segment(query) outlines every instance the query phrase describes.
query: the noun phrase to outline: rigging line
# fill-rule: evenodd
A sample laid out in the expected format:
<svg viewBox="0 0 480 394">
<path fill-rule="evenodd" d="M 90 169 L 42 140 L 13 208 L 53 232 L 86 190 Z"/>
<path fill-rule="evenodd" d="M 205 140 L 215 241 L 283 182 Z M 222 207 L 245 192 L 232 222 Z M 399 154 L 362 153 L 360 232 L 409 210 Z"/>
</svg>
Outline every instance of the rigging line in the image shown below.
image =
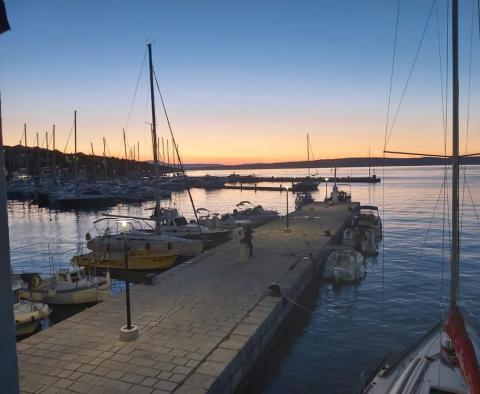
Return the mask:
<svg viewBox="0 0 480 394">
<path fill-rule="evenodd" d="M 444 193 L 443 194 L 443 204 L 442 227 L 442 241 L 441 264 L 441 274 L 440 297 L 440 318 L 442 318 L 443 310 L 444 306 L 443 302 L 444 298 L 444 279 L 445 257 L 445 222 L 446 200 L 446 188 L 443 188 Z M 444 184 L 446 184 L 446 172 L 444 172 Z"/>
<path fill-rule="evenodd" d="M 442 114 L 443 130 L 445 134 L 446 127 L 446 120 L 445 115 L 446 109 L 444 105 L 444 97 L 443 74 L 443 67 L 441 50 L 440 29 L 439 18 L 438 3 L 435 4 L 436 14 L 437 37 L 438 47 L 439 69 L 440 75 L 440 79 L 441 101 L 441 108 Z M 446 157 L 446 147 L 444 155 Z"/>
<path fill-rule="evenodd" d="M 411 67 L 404 87 L 401 96 L 400 101 L 396 110 L 394 118 L 386 139 L 385 143 L 385 147 L 387 146 L 394 128 L 399 112 L 403 103 L 404 98 L 412 76 L 418 57 L 420 53 L 423 42 L 425 37 L 434 8 L 435 3 L 436 5 L 436 0 L 433 0 L 427 20 L 424 27 L 418 47 Z"/>
<path fill-rule="evenodd" d="M 468 150 L 469 127 L 470 121 L 470 114 L 471 92 L 471 71 L 473 47 L 474 16 L 475 6 L 475 1 L 473 0 L 472 3 L 472 11 L 470 31 L 469 66 L 468 77 L 467 110 L 466 128 L 465 145 L 465 155 L 467 154 Z M 461 206 L 462 206 L 460 218 L 460 237 L 463 229 L 464 216 L 465 196 L 467 166 L 463 164 L 463 176 L 462 199 Z"/>
<path fill-rule="evenodd" d="M 187 178 L 182 161 L 181 160 L 178 148 L 173 132 L 168 115 L 164 101 L 158 82 L 155 70 L 153 70 L 155 81 L 164 112 L 172 140 L 180 167 L 185 183 L 186 188 L 194 213 L 200 232 L 201 232 L 201 228 L 196 209 L 191 193 L 189 184 L 188 183 Z"/>
<path fill-rule="evenodd" d="M 63 153 L 66 153 L 66 150 L 68 146 L 69 141 L 71 137 L 71 135 L 73 131 L 74 126 L 74 122 L 72 122 L 72 125 L 66 142 L 65 147 L 63 151 Z"/>
<path fill-rule="evenodd" d="M 127 120 L 124 127 L 127 132 L 132 113 L 137 93 L 144 67 L 146 59 L 147 51 L 145 48 L 144 53 L 144 58 L 143 58 L 141 66 L 139 75 L 137 80 L 136 85 L 134 92 L 128 115 Z"/>
<path fill-rule="evenodd" d="M 384 150 L 386 150 L 388 130 L 389 124 L 390 109 L 391 105 L 391 100 L 393 81 L 394 71 L 395 67 L 396 51 L 397 47 L 398 31 L 399 18 L 400 8 L 400 0 L 397 0 L 396 20 L 395 27 L 394 43 L 392 60 L 390 77 L 389 90 L 387 104 L 387 109 L 385 129 L 384 144 Z"/>
<path fill-rule="evenodd" d="M 383 152 L 382 169 L 382 215 L 383 219 L 382 232 L 382 299 L 382 321 L 385 322 L 385 236 L 384 238 L 385 230 L 385 160 L 385 152 L 387 145 L 387 140 L 391 103 L 391 96 L 392 92 L 394 71 L 398 38 L 398 31 L 400 8 L 400 0 L 397 0 L 396 16 L 394 40 L 390 78 L 389 89 L 387 104 L 387 111 L 385 129 Z"/>
<path fill-rule="evenodd" d="M 468 180 L 466 180 L 466 187 L 469 194 L 472 205 L 472 207 L 474 211 L 477 221 L 480 227 L 480 219 L 476 208 L 475 205 L 471 192 L 469 185 Z"/>
<path fill-rule="evenodd" d="M 421 248 L 420 253 L 415 266 L 415 270 L 417 267 L 419 262 L 422 260 L 423 256 L 424 250 L 429 233 L 430 232 L 438 205 L 439 202 L 442 195 L 443 190 L 446 184 L 446 180 L 444 177 L 444 179 L 435 204 L 432 216 L 431 216 L 430 220 Z"/>
</svg>

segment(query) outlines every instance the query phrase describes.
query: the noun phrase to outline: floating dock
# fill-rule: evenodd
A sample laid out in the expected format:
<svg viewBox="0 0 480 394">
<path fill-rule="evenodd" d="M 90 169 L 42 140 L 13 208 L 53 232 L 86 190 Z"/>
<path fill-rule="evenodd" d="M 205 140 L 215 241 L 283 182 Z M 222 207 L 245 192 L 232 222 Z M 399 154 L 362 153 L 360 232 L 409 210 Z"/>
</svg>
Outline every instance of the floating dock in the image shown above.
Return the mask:
<svg viewBox="0 0 480 394">
<path fill-rule="evenodd" d="M 126 324 L 125 299 L 123 294 L 92 307 L 17 344 L 21 393 L 119 393 L 231 393 L 248 377 L 257 361 L 264 355 L 295 306 L 287 298 L 297 300 L 312 281 L 322 265 L 328 245 L 339 236 L 352 217 L 352 209 L 357 203 L 344 203 L 328 207 L 321 203 L 315 203 L 289 215 L 289 230 L 286 232 L 286 217 L 280 219 L 254 230 L 254 257 L 239 262 L 239 240 L 233 240 L 157 276 L 151 285 L 139 285 L 132 288 L 132 323 L 139 326 L 139 338 L 128 343 L 118 340 L 120 327 Z M 277 283 L 285 297 L 270 295 L 268 288 L 272 282 Z"/>
</svg>

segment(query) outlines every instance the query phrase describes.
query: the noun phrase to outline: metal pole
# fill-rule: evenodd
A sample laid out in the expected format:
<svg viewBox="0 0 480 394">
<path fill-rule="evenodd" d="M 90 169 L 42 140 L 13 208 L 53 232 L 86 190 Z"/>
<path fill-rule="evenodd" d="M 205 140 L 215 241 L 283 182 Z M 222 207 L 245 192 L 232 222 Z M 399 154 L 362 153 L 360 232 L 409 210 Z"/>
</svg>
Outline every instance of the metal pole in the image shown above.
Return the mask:
<svg viewBox="0 0 480 394">
<path fill-rule="evenodd" d="M 457 307 L 459 295 L 459 246 L 460 242 L 459 227 L 459 132 L 459 92 L 458 47 L 458 0 L 453 0 L 452 3 L 452 94 L 452 154 L 452 239 L 451 262 L 451 277 L 450 304 L 451 308 Z"/>
<path fill-rule="evenodd" d="M 127 231 L 125 227 L 124 230 L 124 259 L 125 275 L 126 297 L 126 302 L 127 324 L 127 329 L 131 331 L 131 316 L 130 299 L 129 278 L 128 255 L 127 235 Z"/>
<path fill-rule="evenodd" d="M 107 179 L 107 170 L 106 153 L 106 141 L 104 136 L 103 139 L 103 156 L 104 172 L 105 182 Z"/>
<path fill-rule="evenodd" d="M 0 97 L 0 300 L 0 319 L 2 326 L 0 333 L 0 353 L 3 359 L 2 368 L 0 368 L 0 392 L 5 393 L 19 393 L 15 330 L 15 323 L 13 313 L 13 301 L 11 277 L 10 253 L 7 206 L 6 189 L 5 163 L 2 133 L 1 100 L 1 94 Z"/>
<path fill-rule="evenodd" d="M 328 196 L 328 180 L 326 177 L 325 182 L 325 187 L 326 185 L 325 192 L 325 200 L 327 200 Z"/>
<path fill-rule="evenodd" d="M 27 126 L 25 122 L 24 125 L 24 130 L 25 154 L 25 166 L 27 175 L 29 173 L 28 168 L 29 165 L 28 160 L 28 153 L 27 136 L 27 129 L 26 131 Z"/>
<path fill-rule="evenodd" d="M 155 103 L 154 86 L 153 75 L 153 71 L 152 50 L 151 43 L 147 44 L 148 49 L 149 61 L 150 93 L 151 99 L 152 125 L 152 134 L 153 150 L 154 162 L 155 184 L 156 206 L 155 213 L 157 213 L 160 208 L 160 201 L 158 167 L 157 140 L 156 124 Z M 157 219 L 156 224 L 156 228 L 159 232 L 159 222 Z"/>
<path fill-rule="evenodd" d="M 53 149 L 52 153 L 53 167 L 53 181 L 56 182 L 56 163 L 55 144 L 55 125 L 53 125 L 52 132 L 52 141 Z"/>
<path fill-rule="evenodd" d="M 75 109 L 74 114 L 74 166 L 75 180 L 75 184 L 77 184 L 78 172 L 77 152 L 77 112 Z"/>
<path fill-rule="evenodd" d="M 127 151 L 126 140 L 125 129 L 122 129 L 123 133 L 124 149 L 125 160 L 126 166 L 126 178 L 128 178 L 128 160 Z"/>
<path fill-rule="evenodd" d="M 286 189 L 286 226 L 288 230 L 289 228 L 289 192 L 287 187 Z"/>
</svg>

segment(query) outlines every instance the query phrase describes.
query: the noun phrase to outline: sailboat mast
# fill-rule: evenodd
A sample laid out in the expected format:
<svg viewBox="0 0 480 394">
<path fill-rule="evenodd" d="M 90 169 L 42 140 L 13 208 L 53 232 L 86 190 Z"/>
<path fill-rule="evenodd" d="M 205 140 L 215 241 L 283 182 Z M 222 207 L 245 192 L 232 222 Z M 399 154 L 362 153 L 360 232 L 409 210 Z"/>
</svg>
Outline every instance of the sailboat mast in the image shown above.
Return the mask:
<svg viewBox="0 0 480 394">
<path fill-rule="evenodd" d="M 309 139 L 309 135 L 307 132 L 307 154 L 308 170 L 308 175 L 310 178 L 310 146 Z"/>
<path fill-rule="evenodd" d="M 27 126 L 25 122 L 24 125 L 24 139 L 25 145 L 24 143 L 25 149 L 25 166 L 26 172 L 28 175 L 28 165 L 29 167 L 28 160 L 28 152 L 27 135 Z"/>
<path fill-rule="evenodd" d="M 75 109 L 74 114 L 74 169 L 75 179 L 75 183 L 77 183 L 78 174 L 78 170 L 77 151 L 77 112 Z"/>
<path fill-rule="evenodd" d="M 126 173 L 125 175 L 128 180 L 128 159 L 127 152 L 126 139 L 125 130 L 124 128 L 122 129 L 123 133 L 124 151 L 126 167 Z"/>
<path fill-rule="evenodd" d="M 452 236 L 451 259 L 451 276 L 450 305 L 452 309 L 458 305 L 459 291 L 459 246 L 460 242 L 459 225 L 459 88 L 458 45 L 458 0 L 452 0 L 452 135 L 453 133 L 452 141 Z"/>
<path fill-rule="evenodd" d="M 156 122 L 155 105 L 154 87 L 153 74 L 153 69 L 152 52 L 151 43 L 147 44 L 149 57 L 149 63 L 150 85 L 151 104 L 152 120 L 152 139 L 153 147 L 154 165 L 155 183 L 156 205 L 157 211 L 160 207 L 159 185 L 158 172 L 158 165 L 157 142 Z"/>
<path fill-rule="evenodd" d="M 104 170 L 104 174 L 105 182 L 107 179 L 107 169 L 106 152 L 106 141 L 104 136 L 103 138 L 103 160 Z"/>
<path fill-rule="evenodd" d="M 53 125 L 52 130 L 52 152 L 53 178 L 54 183 L 56 180 L 56 165 L 55 142 L 55 125 Z"/>
</svg>

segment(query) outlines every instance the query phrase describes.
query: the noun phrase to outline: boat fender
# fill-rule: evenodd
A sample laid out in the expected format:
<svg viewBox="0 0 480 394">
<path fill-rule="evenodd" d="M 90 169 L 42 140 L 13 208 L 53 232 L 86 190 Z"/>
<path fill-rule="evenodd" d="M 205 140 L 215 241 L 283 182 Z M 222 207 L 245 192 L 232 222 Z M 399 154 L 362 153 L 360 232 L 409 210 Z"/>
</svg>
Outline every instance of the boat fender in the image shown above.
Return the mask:
<svg viewBox="0 0 480 394">
<path fill-rule="evenodd" d="M 323 233 L 325 233 L 325 235 L 331 237 L 332 235 L 330 231 L 331 230 L 327 230 Z"/>
<path fill-rule="evenodd" d="M 89 232 L 87 232 L 85 236 L 85 237 L 87 241 L 91 240 L 91 236 Z"/>
<path fill-rule="evenodd" d="M 276 297 L 280 297 L 281 295 L 281 289 L 279 285 L 277 283 L 273 282 L 269 285 L 268 289 L 270 295 Z"/>
<path fill-rule="evenodd" d="M 149 242 L 146 242 L 145 247 L 146 250 L 149 251 L 151 250 L 151 247 Z"/>
<path fill-rule="evenodd" d="M 109 253 L 111 252 L 111 248 L 110 243 L 107 243 L 106 246 L 106 252 Z"/>
</svg>

